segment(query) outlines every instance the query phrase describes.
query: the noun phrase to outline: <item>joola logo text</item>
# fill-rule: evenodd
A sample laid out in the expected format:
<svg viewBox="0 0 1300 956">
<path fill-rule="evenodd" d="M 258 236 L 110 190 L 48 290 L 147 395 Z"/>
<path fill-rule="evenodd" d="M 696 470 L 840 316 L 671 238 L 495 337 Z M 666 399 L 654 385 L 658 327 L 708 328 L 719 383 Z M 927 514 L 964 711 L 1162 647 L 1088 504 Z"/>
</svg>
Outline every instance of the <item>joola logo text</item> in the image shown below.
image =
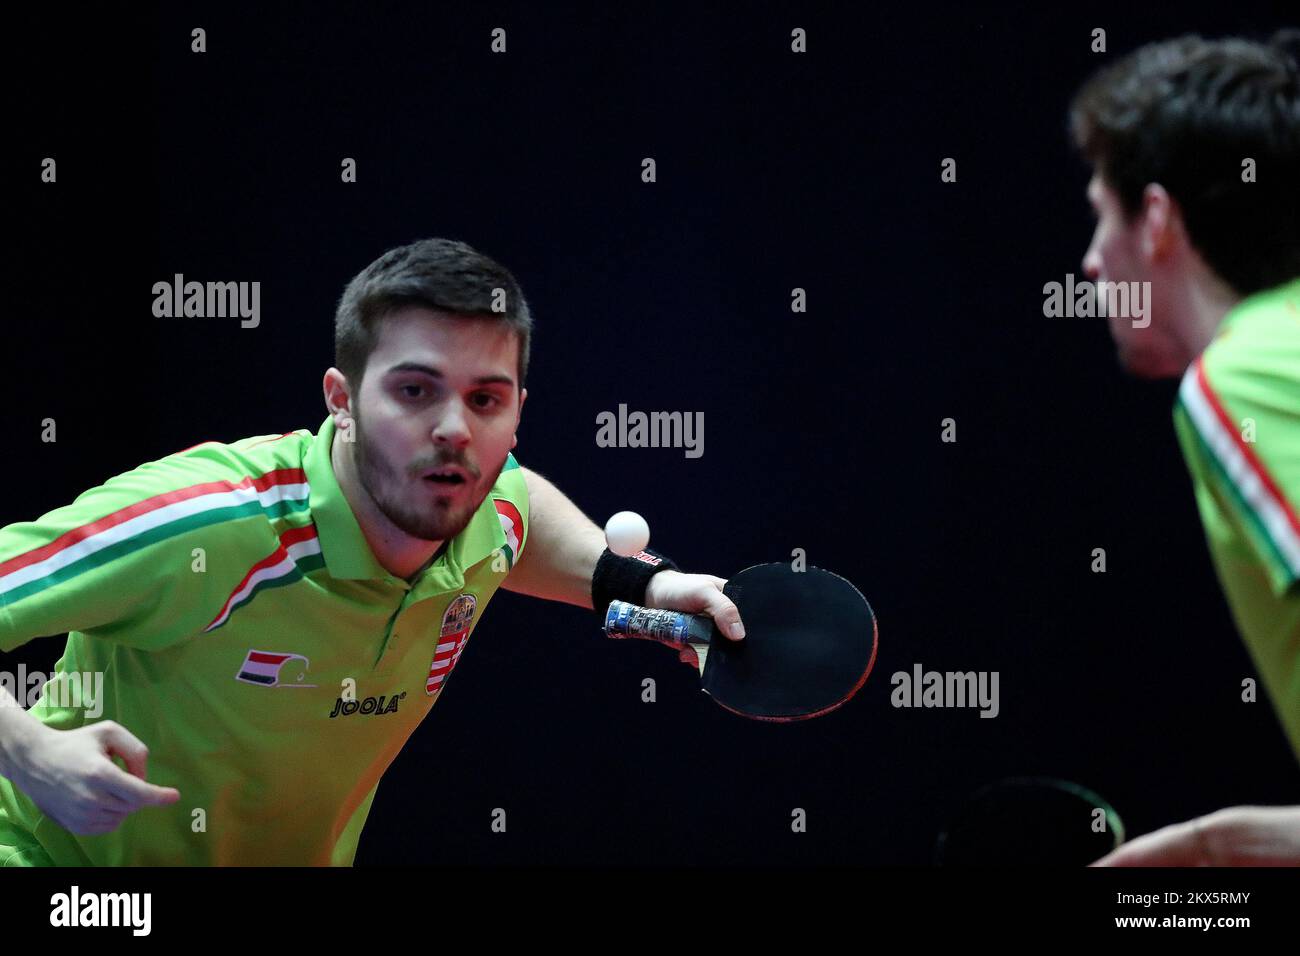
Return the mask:
<svg viewBox="0 0 1300 956">
<path fill-rule="evenodd" d="M 406 691 L 392 696 L 367 697 L 362 700 L 337 698 L 333 710 L 328 716 L 332 719 L 339 716 L 348 716 L 358 713 L 365 715 L 380 715 L 398 712 L 400 700 L 406 698 Z"/>
</svg>

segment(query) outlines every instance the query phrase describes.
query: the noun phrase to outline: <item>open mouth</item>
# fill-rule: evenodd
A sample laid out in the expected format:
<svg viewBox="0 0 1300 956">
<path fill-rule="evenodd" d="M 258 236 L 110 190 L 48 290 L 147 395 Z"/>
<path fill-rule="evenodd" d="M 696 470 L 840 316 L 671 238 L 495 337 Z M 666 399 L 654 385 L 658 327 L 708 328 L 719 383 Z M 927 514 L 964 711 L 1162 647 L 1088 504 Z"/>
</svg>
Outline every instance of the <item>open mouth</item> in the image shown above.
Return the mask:
<svg viewBox="0 0 1300 956">
<path fill-rule="evenodd" d="M 459 469 L 449 468 L 430 472 L 422 477 L 425 482 L 451 489 L 466 484 L 468 480 L 467 476 Z"/>
</svg>

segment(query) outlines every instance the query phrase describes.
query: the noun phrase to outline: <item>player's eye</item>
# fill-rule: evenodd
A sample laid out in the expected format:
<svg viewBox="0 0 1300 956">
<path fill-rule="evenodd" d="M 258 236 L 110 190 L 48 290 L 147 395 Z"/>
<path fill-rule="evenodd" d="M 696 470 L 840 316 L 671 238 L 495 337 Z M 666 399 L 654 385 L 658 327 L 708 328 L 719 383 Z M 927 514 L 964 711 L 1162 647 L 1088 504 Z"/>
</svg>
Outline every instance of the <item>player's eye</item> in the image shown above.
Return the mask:
<svg viewBox="0 0 1300 956">
<path fill-rule="evenodd" d="M 479 408 L 486 409 L 495 406 L 501 402 L 496 396 L 489 393 L 477 393 L 474 398 Z M 478 403 L 477 399 L 486 399 L 486 403 Z"/>
<path fill-rule="evenodd" d="M 399 387 L 399 391 L 407 398 L 417 398 L 423 391 L 423 387 L 415 384 L 407 384 Z"/>
</svg>

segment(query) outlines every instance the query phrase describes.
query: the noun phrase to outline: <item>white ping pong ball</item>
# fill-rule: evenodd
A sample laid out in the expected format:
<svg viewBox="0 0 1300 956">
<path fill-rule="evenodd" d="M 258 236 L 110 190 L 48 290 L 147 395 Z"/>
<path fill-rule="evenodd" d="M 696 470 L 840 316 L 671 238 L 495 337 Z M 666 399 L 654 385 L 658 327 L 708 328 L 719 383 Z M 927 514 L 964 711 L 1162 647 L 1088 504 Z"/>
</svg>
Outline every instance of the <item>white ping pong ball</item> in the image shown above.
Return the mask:
<svg viewBox="0 0 1300 956">
<path fill-rule="evenodd" d="M 642 551 L 648 546 L 650 535 L 648 524 L 642 516 L 632 511 L 621 511 L 610 517 L 604 527 L 608 550 L 617 555 L 627 557 Z"/>
</svg>

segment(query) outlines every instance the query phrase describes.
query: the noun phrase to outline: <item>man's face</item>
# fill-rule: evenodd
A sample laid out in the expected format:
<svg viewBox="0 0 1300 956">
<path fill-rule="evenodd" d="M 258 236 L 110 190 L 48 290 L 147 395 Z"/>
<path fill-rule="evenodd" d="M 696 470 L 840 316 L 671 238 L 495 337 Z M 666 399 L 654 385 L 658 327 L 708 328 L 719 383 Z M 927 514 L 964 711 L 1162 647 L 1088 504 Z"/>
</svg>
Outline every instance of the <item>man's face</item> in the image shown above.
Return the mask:
<svg viewBox="0 0 1300 956">
<path fill-rule="evenodd" d="M 1157 216 L 1167 214 L 1167 209 L 1155 214 L 1146 206 L 1130 221 L 1126 219 L 1118 194 L 1095 173 L 1087 186 L 1087 196 L 1096 218 L 1096 227 L 1082 264 L 1084 275 L 1095 282 L 1151 282 L 1148 303 L 1150 322 L 1143 327 L 1134 327 L 1133 316 L 1109 315 L 1107 319 L 1121 365 L 1129 372 L 1140 377 L 1157 378 L 1180 375 L 1186 364 L 1181 348 L 1172 333 L 1168 299 L 1160 293 L 1171 289 L 1171 279 L 1161 275 L 1152 254 L 1151 231 Z"/>
<path fill-rule="evenodd" d="M 526 391 L 517 390 L 518 337 L 512 329 L 498 321 L 454 316 L 419 306 L 407 306 L 381 320 L 377 346 L 370 356 L 358 395 L 351 396 L 356 467 L 361 484 L 387 518 L 406 534 L 428 541 L 448 541 L 465 528 L 496 481 L 514 442 Z M 442 468 L 461 468 L 461 480 L 439 481 L 426 476 Z"/>
</svg>

